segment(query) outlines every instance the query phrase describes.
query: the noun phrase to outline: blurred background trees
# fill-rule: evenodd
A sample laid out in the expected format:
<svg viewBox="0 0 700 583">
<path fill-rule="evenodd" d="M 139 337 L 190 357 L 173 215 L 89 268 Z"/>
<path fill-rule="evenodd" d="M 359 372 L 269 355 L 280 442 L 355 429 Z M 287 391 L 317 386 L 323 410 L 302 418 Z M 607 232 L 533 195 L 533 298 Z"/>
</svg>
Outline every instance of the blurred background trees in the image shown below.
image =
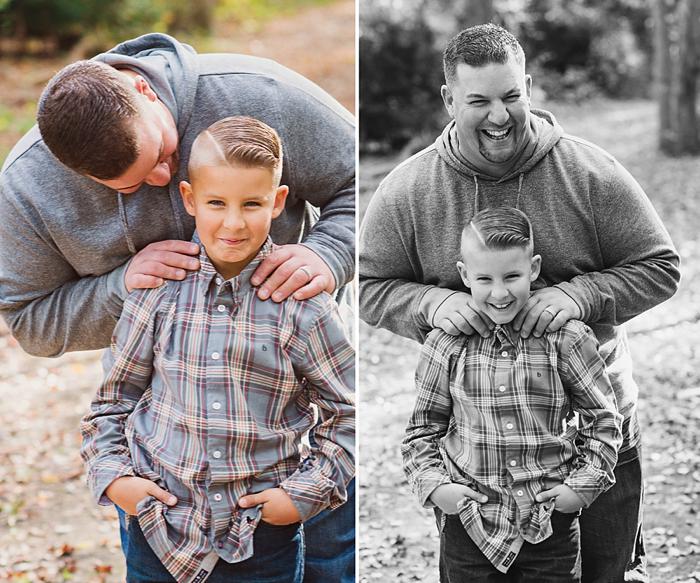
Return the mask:
<svg viewBox="0 0 700 583">
<path fill-rule="evenodd" d="M 695 0 L 469 0 L 458 2 L 443 0 L 360 0 L 360 138 L 363 151 L 414 150 L 435 135 L 446 119 L 438 90 L 442 83 L 441 54 L 447 40 L 466 26 L 491 21 L 503 25 L 519 37 L 528 58 L 528 70 L 533 76 L 537 94 L 535 101 L 550 100 L 581 102 L 596 97 L 620 98 L 658 98 L 660 117 L 659 145 L 669 154 L 695 153 L 698 149 L 697 124 L 695 117 L 695 80 L 697 76 L 700 3 Z"/>
</svg>

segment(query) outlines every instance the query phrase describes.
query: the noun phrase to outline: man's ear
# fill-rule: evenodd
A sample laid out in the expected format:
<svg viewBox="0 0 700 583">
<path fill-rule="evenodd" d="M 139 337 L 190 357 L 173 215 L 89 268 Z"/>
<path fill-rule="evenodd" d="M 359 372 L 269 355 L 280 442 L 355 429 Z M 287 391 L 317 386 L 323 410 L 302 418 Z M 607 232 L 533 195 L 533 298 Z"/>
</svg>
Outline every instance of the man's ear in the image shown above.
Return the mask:
<svg viewBox="0 0 700 583">
<path fill-rule="evenodd" d="M 276 190 L 275 197 L 272 214 L 272 219 L 277 218 L 281 214 L 284 209 L 285 203 L 289 190 L 288 186 L 284 185 L 280 185 Z"/>
<path fill-rule="evenodd" d="M 179 185 L 179 188 L 183 202 L 183 203 L 188 214 L 195 217 L 195 206 L 193 193 L 192 188 L 189 182 L 182 180 Z"/>
<path fill-rule="evenodd" d="M 151 88 L 149 84 L 142 76 L 138 75 L 139 76 L 134 77 L 134 85 L 137 92 L 143 95 L 150 101 L 156 101 L 158 98 L 154 91 Z"/>
<path fill-rule="evenodd" d="M 454 118 L 454 98 L 450 89 L 448 85 L 441 85 L 441 95 L 446 109 L 451 118 Z"/>
<path fill-rule="evenodd" d="M 459 260 L 456 265 L 459 272 L 461 278 L 466 287 L 471 288 L 470 283 L 465 263 Z"/>
<path fill-rule="evenodd" d="M 541 255 L 533 255 L 531 262 L 531 268 L 530 281 L 533 282 L 537 279 L 540 273 L 541 267 Z"/>
</svg>

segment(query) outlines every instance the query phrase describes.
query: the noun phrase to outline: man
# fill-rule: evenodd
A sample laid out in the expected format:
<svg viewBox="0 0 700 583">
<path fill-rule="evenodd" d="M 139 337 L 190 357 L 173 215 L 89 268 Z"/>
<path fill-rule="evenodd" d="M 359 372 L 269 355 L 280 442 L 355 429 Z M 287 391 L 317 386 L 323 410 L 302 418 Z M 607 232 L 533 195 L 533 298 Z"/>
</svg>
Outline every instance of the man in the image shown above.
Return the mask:
<svg viewBox="0 0 700 583">
<path fill-rule="evenodd" d="M 260 266 L 251 279 L 262 299 L 282 300 L 293 293 L 300 300 L 325 290 L 331 292 L 352 279 L 354 264 L 354 132 L 352 116 L 315 84 L 271 61 L 239 55 L 198 53 L 165 34 L 149 34 L 121 44 L 91 61 L 78 62 L 61 70 L 49 83 L 39 102 L 38 123 L 11 151 L 0 175 L 0 212 L 4 218 L 0 227 L 0 311 L 20 345 L 33 355 L 54 356 L 67 351 L 106 347 L 126 296 L 133 289 L 159 286 L 164 279 L 183 279 L 187 269 L 198 269 L 198 246 L 188 242 L 195 226 L 181 203 L 177 185 L 185 178 L 191 144 L 198 133 L 222 117 L 248 114 L 276 128 L 286 146 L 282 180 L 291 188 L 285 211 L 272 225 L 272 239 L 281 246 Z M 342 507 L 346 513 L 344 531 L 354 528 L 353 502 Z M 309 204 L 320 208 L 320 219 L 311 227 Z M 352 556 L 342 558 L 341 570 L 352 570 Z M 329 569 L 338 569 L 333 560 L 323 559 Z"/>
<path fill-rule="evenodd" d="M 489 335 L 494 323 L 477 307 L 455 271 L 461 227 L 481 208 L 511 205 L 524 211 L 534 225 L 535 252 L 542 256 L 543 268 L 532 295 L 513 322 L 522 337 L 558 330 L 569 319 L 580 319 L 590 325 L 598 338 L 624 422 L 622 447 L 615 473 L 617 484 L 584 510 L 581 520 L 583 582 L 647 581 L 641 540 L 641 490 L 640 435 L 636 411 L 638 390 L 631 375 L 631 364 L 625 333 L 619 325 L 671 296 L 677 288 L 679 259 L 667 233 L 642 189 L 613 157 L 590 143 L 565 134 L 550 113 L 530 109 L 531 77 L 525 73 L 525 56 L 515 37 L 496 25 L 480 25 L 463 31 L 450 41 L 444 53 L 445 83 L 440 92 L 452 120 L 433 144 L 400 165 L 381 183 L 368 208 L 361 235 L 360 274 L 362 317 L 369 323 L 421 341 L 433 326 L 452 333 Z"/>
</svg>

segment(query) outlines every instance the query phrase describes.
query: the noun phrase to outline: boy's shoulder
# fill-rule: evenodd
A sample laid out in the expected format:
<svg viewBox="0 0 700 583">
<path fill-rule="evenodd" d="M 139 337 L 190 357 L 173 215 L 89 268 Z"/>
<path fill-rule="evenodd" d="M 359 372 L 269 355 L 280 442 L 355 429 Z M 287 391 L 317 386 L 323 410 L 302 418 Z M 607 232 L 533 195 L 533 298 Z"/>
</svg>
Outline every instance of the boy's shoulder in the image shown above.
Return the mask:
<svg viewBox="0 0 700 583">
<path fill-rule="evenodd" d="M 434 328 L 427 336 L 422 348 L 422 352 L 425 358 L 444 360 L 446 362 L 454 355 L 458 353 L 466 346 L 469 341 L 469 336 L 462 334 L 456 335 L 451 335 L 439 328 Z"/>
<path fill-rule="evenodd" d="M 578 346 L 583 342 L 588 341 L 594 342 L 597 348 L 598 344 L 597 338 L 589 326 L 580 320 L 569 320 L 558 330 L 554 332 L 547 332 L 541 337 L 554 347 L 559 354 L 568 353 L 573 347 Z M 528 338 L 535 338 L 531 336 Z"/>
</svg>

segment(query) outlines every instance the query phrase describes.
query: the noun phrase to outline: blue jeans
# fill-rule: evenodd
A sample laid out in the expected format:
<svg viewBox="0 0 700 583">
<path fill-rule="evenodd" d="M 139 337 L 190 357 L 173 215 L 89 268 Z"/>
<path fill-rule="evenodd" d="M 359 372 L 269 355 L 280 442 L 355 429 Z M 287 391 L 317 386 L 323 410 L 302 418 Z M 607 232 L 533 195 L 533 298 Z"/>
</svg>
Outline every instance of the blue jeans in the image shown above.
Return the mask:
<svg viewBox="0 0 700 583">
<path fill-rule="evenodd" d="M 228 583 L 232 581 L 239 583 L 303 583 L 303 533 L 300 525 L 274 526 L 260 521 L 254 535 L 254 556 L 244 561 L 231 564 L 219 559 L 206 583 Z M 131 518 L 127 531 L 128 543 L 126 554 L 127 568 L 127 583 L 176 583 L 175 579 L 171 576 L 151 549 L 140 528 L 136 518 Z"/>
<path fill-rule="evenodd" d="M 642 488 L 641 451 L 632 452 L 632 459 L 623 459 L 614 470 L 616 485 L 598 497 L 589 508 L 583 510 L 580 521 L 582 556 L 582 583 L 616 583 L 631 582 L 648 583 L 649 579 L 646 569 L 646 557 L 644 549 L 642 531 Z"/>
<path fill-rule="evenodd" d="M 303 583 L 354 583 L 355 579 L 355 480 L 353 479 L 347 487 L 348 498 L 345 504 L 334 510 L 323 511 L 304 524 L 305 554 L 305 566 Z M 124 512 L 117 508 L 120 524 L 120 536 L 123 553 L 128 556 L 129 539 Z"/>
<path fill-rule="evenodd" d="M 554 511 L 551 518 L 553 533 L 550 537 L 537 544 L 524 543 L 517 557 L 507 573 L 500 572 L 487 559 L 465 531 L 458 515 L 447 515 L 440 539 L 440 561 L 443 580 L 452 583 L 579 583 L 580 577 L 579 533 L 578 513 L 564 514 Z"/>
<path fill-rule="evenodd" d="M 353 583 L 355 579 L 355 480 L 353 479 L 348 486 L 347 491 L 348 499 L 343 505 L 333 510 L 326 510 L 304 523 L 304 533 L 306 549 L 304 583 Z"/>
</svg>

